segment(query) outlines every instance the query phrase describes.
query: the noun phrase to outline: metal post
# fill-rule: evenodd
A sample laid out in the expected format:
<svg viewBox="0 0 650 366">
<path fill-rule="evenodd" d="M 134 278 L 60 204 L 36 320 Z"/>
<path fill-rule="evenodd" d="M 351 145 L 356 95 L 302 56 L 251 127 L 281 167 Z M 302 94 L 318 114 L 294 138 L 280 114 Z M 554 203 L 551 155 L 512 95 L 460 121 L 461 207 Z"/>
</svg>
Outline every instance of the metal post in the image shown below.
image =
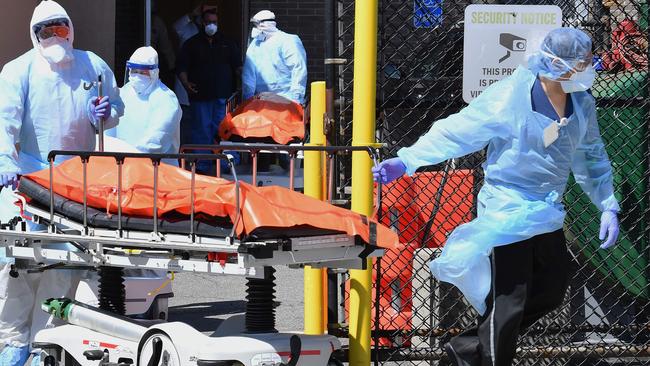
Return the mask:
<svg viewBox="0 0 650 366">
<path fill-rule="evenodd" d="M 258 159 L 259 153 L 255 151 L 251 151 L 251 156 L 253 161 L 252 164 L 252 180 L 251 184 L 254 186 L 257 186 L 257 173 Z"/>
<path fill-rule="evenodd" d="M 337 288 L 339 284 L 338 280 L 339 274 L 327 268 L 326 272 L 327 282 L 326 310 L 327 308 L 326 325 L 334 324 L 338 324 L 340 320 L 338 312 L 338 290 Z M 327 199 L 330 204 L 332 203 L 334 194 L 334 171 L 335 153 L 327 153 L 327 164 L 329 168 L 327 171 L 328 175 L 328 181 L 326 187 Z M 325 329 L 329 329 L 328 325 Z"/>
<path fill-rule="evenodd" d="M 153 165 L 154 174 L 153 189 L 153 213 L 154 229 L 154 233 L 157 238 L 158 236 L 158 215 L 157 208 L 158 204 L 157 200 L 158 190 L 158 173 L 159 161 L 152 161 Z"/>
<path fill-rule="evenodd" d="M 88 235 L 87 214 L 87 167 L 88 159 L 82 157 L 82 168 L 83 190 L 83 231 L 84 235 Z"/>
<path fill-rule="evenodd" d="M 152 25 L 151 16 L 151 0 L 145 0 L 145 46 L 150 46 L 151 44 L 151 23 Z"/>
<path fill-rule="evenodd" d="M 194 226 L 195 226 L 194 222 L 195 218 L 195 187 L 196 165 L 196 161 L 191 161 L 191 198 L 190 196 L 191 201 L 190 205 L 191 209 L 190 218 L 190 222 L 191 226 L 190 231 L 190 238 L 193 243 L 195 240 Z"/>
<path fill-rule="evenodd" d="M 333 200 L 334 192 L 334 169 L 335 155 L 331 154 L 327 153 L 328 171 L 327 194 L 327 199 L 330 204 L 332 204 Z"/>
<path fill-rule="evenodd" d="M 98 122 L 98 150 L 101 152 L 105 151 L 104 150 L 104 118 L 100 118 Z M 97 85 L 98 93 L 98 101 L 102 99 L 104 95 L 103 92 L 103 84 L 102 77 L 101 73 L 98 77 Z M 109 104 L 109 117 L 110 115 L 111 106 Z"/>
<path fill-rule="evenodd" d="M 377 64 L 377 30 L 378 0 L 356 0 L 355 5 L 355 15 L 353 89 L 353 129 L 352 146 L 372 145 L 375 141 L 376 76 Z M 350 366 L 366 366 L 370 364 L 371 354 L 370 342 L 371 336 L 371 317 L 372 261 L 368 260 L 365 270 L 350 270 L 350 320 L 350 353 L 349 362 Z M 352 210 L 363 215 L 370 216 L 372 212 L 373 198 L 373 185 L 371 173 L 372 161 L 366 152 L 353 152 L 352 161 Z"/>
<path fill-rule="evenodd" d="M 122 180 L 122 176 L 123 160 L 119 160 L 117 161 L 118 167 L 118 184 L 117 188 L 118 190 L 117 195 L 118 203 L 117 201 L 118 211 L 118 236 L 121 238 L 123 234 L 122 231 L 122 209 L 121 202 Z"/>
<path fill-rule="evenodd" d="M 323 269 L 315 269 L 310 266 L 305 266 L 304 273 L 304 293 L 305 303 L 304 310 L 305 334 L 323 334 L 324 330 L 323 307 Z M 323 117 L 325 110 L 325 82 L 320 81 L 311 83 L 311 101 L 310 142 L 307 146 L 325 146 L 325 137 L 323 133 Z M 306 151 L 304 155 L 304 191 L 305 195 L 322 200 L 322 159 L 323 153 L 319 151 Z"/>
<path fill-rule="evenodd" d="M 49 159 L 49 177 L 50 205 L 50 222 L 49 227 L 50 233 L 54 233 L 55 232 L 54 221 L 54 200 L 53 179 L 54 159 L 53 157 Z"/>
<path fill-rule="evenodd" d="M 293 191 L 295 187 L 295 154 L 292 152 L 290 152 L 289 157 L 290 157 L 289 176 L 289 188 L 292 192 Z"/>
</svg>

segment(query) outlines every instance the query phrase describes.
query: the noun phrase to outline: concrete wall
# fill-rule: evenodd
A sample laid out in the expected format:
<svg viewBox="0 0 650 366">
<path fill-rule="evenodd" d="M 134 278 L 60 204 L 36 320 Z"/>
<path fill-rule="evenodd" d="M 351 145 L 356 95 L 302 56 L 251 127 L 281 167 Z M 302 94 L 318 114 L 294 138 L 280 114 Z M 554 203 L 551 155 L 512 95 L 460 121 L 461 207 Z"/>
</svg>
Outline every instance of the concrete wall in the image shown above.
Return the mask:
<svg viewBox="0 0 650 366">
<path fill-rule="evenodd" d="M 94 51 L 114 69 L 115 0 L 59 0 L 60 4 L 66 9 L 74 25 L 75 31 L 74 48 Z M 41 1 L 35 0 L 2 0 L 0 15 L 0 24 L 2 24 L 2 32 L 0 32 L 0 67 L 9 61 L 17 57 L 32 47 L 29 32 L 29 24 L 34 8 Z"/>
</svg>

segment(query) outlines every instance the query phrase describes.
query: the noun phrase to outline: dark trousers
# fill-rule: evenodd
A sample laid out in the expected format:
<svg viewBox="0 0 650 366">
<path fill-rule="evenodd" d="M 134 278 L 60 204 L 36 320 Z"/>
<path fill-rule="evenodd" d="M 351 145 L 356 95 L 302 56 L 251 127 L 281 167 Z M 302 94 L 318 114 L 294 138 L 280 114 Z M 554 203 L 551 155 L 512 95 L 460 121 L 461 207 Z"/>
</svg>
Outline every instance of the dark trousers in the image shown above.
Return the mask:
<svg viewBox="0 0 650 366">
<path fill-rule="evenodd" d="M 191 144 L 197 144 L 212 145 L 217 137 L 219 126 L 226 113 L 226 99 L 218 98 L 208 101 L 190 101 L 190 107 L 192 116 L 191 123 Z M 213 175 L 214 162 L 205 160 L 197 162 L 197 171 L 201 173 Z M 209 151 L 195 151 L 198 153 L 212 153 Z"/>
<path fill-rule="evenodd" d="M 562 230 L 539 235 L 524 241 L 494 248 L 491 258 L 492 272 L 492 289 L 486 300 L 487 312 L 479 318 L 478 326 L 452 338 L 447 348 L 453 363 L 463 366 L 510 366 L 515 355 L 518 337 L 521 331 L 530 326 L 539 319 L 561 305 L 569 282 L 571 262 Z"/>
</svg>

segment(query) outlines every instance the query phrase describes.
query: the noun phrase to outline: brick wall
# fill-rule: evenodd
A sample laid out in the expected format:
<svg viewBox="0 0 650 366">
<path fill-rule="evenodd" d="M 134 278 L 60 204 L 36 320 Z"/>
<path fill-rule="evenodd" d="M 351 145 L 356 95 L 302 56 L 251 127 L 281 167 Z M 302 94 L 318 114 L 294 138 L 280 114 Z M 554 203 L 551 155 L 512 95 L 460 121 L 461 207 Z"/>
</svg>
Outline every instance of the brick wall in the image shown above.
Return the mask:
<svg viewBox="0 0 650 366">
<path fill-rule="evenodd" d="M 250 0 L 250 14 L 249 18 L 261 10 L 270 10 L 276 14 L 277 28 L 288 33 L 297 34 L 301 39 L 306 50 L 308 66 L 308 83 L 315 81 L 324 80 L 324 71 L 323 60 L 325 51 L 324 46 L 325 41 L 323 32 L 324 24 L 324 1 L 320 0 L 273 0 L 269 1 L 257 0 Z"/>
</svg>

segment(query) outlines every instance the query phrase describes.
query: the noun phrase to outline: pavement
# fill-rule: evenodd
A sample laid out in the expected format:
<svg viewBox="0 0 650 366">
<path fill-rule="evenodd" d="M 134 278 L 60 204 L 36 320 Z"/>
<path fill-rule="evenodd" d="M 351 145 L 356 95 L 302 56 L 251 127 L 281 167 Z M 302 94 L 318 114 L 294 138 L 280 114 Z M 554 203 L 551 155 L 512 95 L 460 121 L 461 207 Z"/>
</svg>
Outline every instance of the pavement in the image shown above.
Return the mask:
<svg viewBox="0 0 650 366">
<path fill-rule="evenodd" d="M 207 335 L 215 331 L 222 321 L 234 315 L 245 313 L 246 297 L 245 277 L 184 273 L 175 274 L 175 279 L 172 284 L 174 295 L 169 304 L 169 321 L 184 321 Z M 303 328 L 304 307 L 303 288 L 303 270 L 283 267 L 276 267 L 276 299 L 280 304 L 276 309 L 276 328 L 280 331 L 296 331 L 301 332 Z"/>
</svg>

